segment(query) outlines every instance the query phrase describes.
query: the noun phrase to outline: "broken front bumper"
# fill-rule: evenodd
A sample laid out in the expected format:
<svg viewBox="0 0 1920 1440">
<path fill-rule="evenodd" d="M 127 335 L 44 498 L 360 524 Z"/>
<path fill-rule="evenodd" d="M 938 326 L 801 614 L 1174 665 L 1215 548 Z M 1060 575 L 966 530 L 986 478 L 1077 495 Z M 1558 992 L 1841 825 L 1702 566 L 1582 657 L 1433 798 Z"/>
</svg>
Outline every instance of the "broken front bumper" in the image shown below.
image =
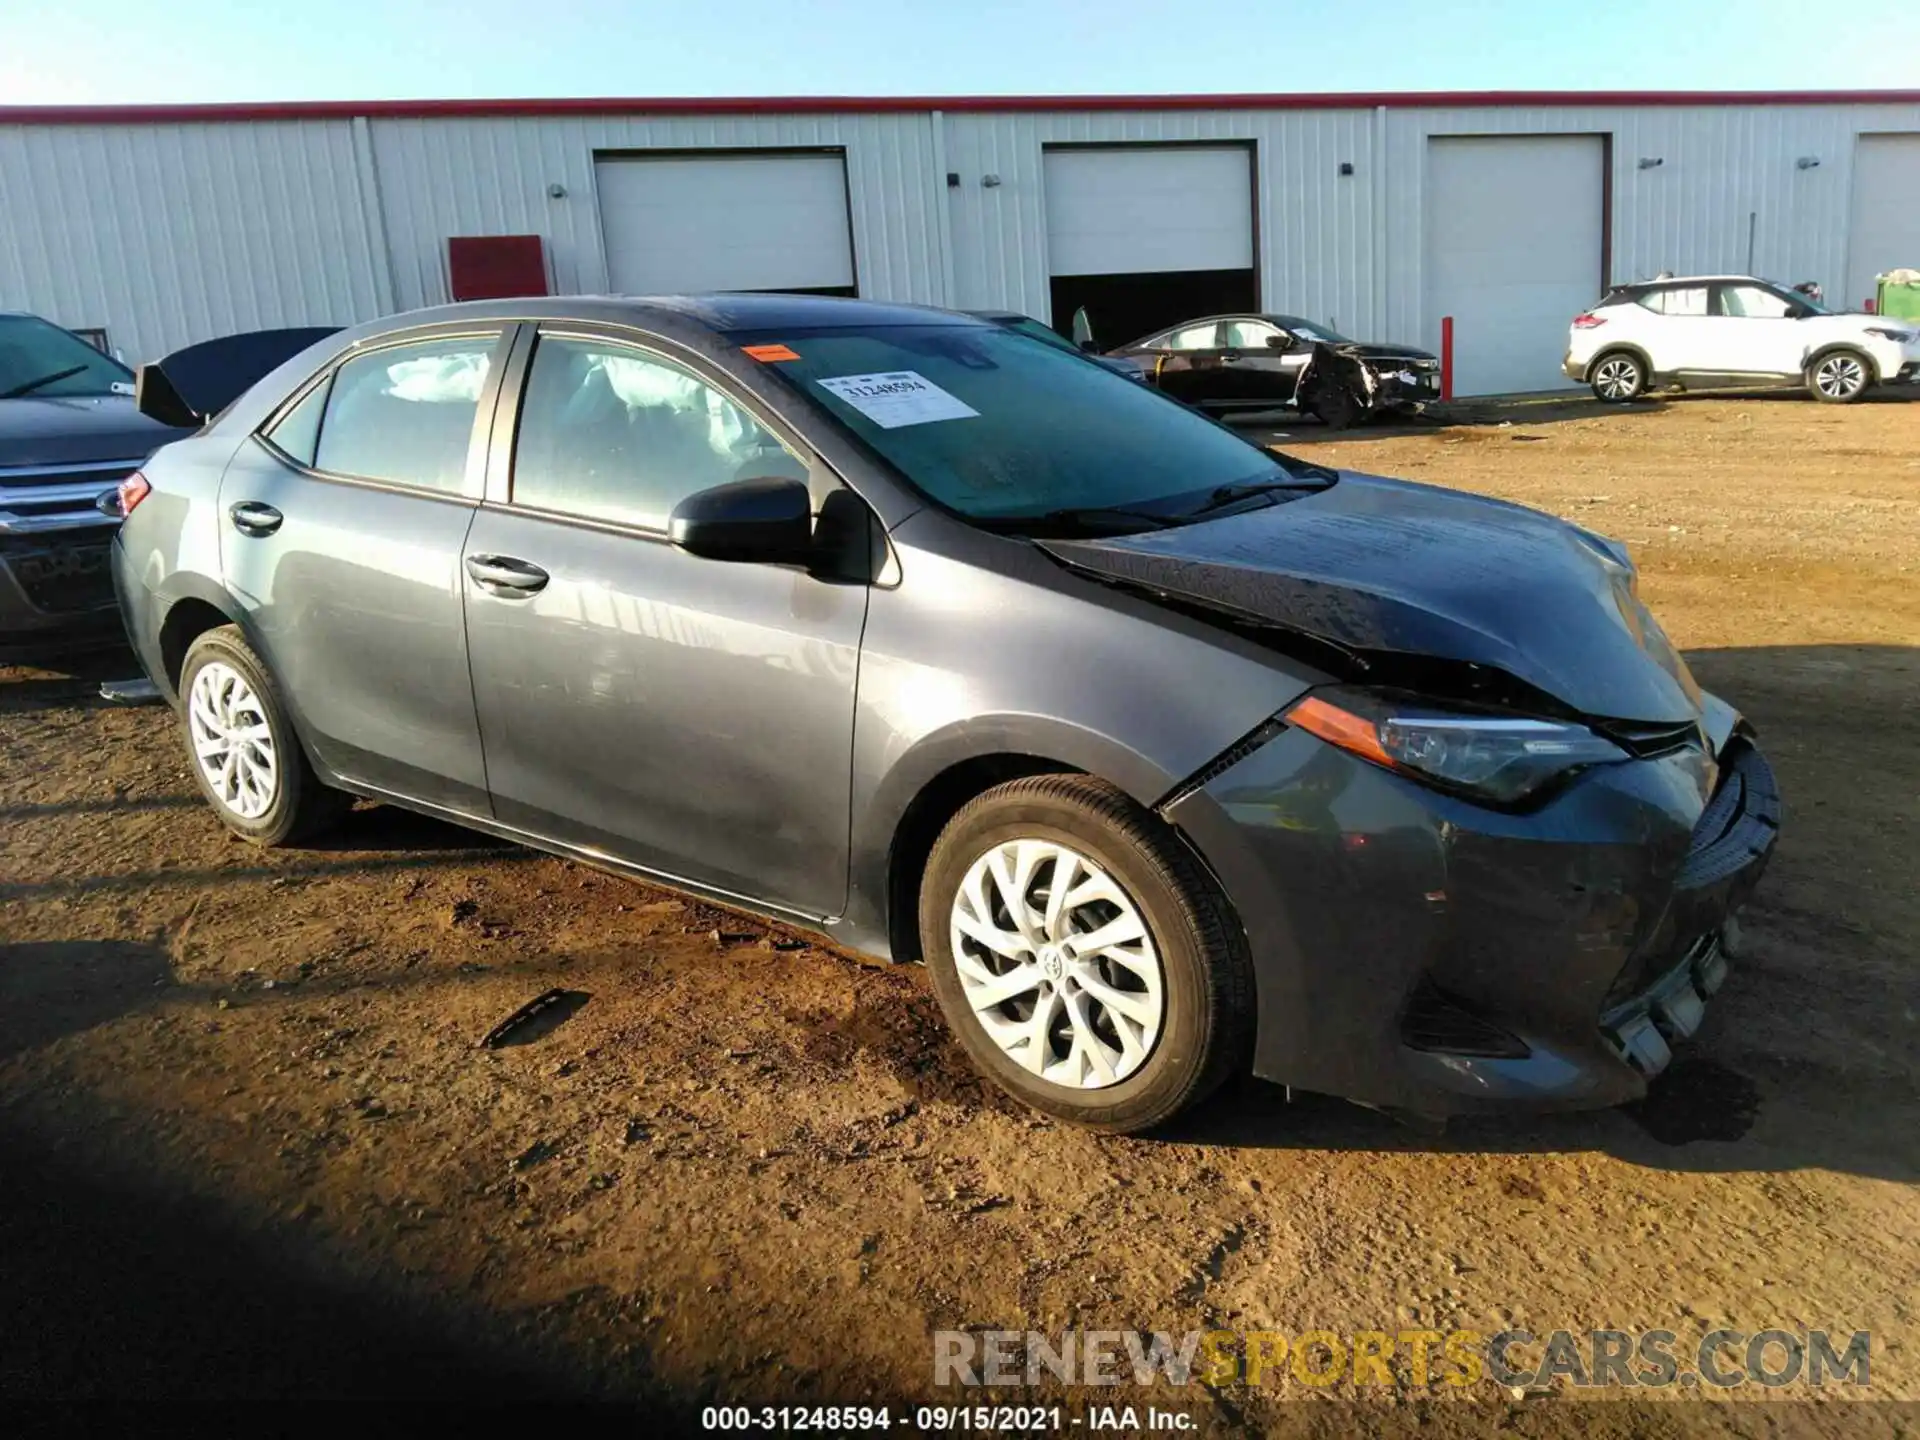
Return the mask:
<svg viewBox="0 0 1920 1440">
<path fill-rule="evenodd" d="M 1636 1099 L 1699 1022 L 1706 998 L 1724 978 L 1726 924 L 1764 871 L 1780 822 L 1780 801 L 1767 762 L 1745 732 L 1732 735 L 1712 760 L 1699 744 L 1589 772 L 1526 814 L 1496 812 L 1437 793 L 1290 729 L 1168 810 L 1213 867 L 1245 923 L 1254 959 L 1259 1012 L 1254 1071 L 1270 1080 L 1433 1116 L 1499 1107 L 1590 1108 Z"/>
<path fill-rule="evenodd" d="M 1397 367 L 1376 367 L 1373 372 L 1374 380 L 1372 402 L 1375 408 L 1418 412 L 1441 400 L 1441 380 L 1437 362 L 1420 362 Z"/>
<path fill-rule="evenodd" d="M 1717 992 L 1726 979 L 1728 968 L 1722 932 L 1702 937 L 1685 958 L 1644 994 L 1633 998 L 1601 1016 L 1601 1033 L 1628 1064 L 1649 1078 L 1663 1071 L 1673 1058 L 1670 1042 L 1692 1037 L 1704 1019 L 1706 998 Z"/>
</svg>

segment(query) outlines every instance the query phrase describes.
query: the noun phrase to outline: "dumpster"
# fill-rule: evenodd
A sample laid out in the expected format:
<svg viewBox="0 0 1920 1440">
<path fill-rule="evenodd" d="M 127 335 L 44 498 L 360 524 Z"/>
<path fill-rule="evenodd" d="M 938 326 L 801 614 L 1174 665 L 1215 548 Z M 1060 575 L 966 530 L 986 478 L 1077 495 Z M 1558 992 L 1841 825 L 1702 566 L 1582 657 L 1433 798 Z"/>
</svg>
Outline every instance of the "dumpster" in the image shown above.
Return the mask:
<svg viewBox="0 0 1920 1440">
<path fill-rule="evenodd" d="M 1896 269 L 1877 277 L 1876 313 L 1891 317 L 1920 321 L 1920 269 Z"/>
</svg>

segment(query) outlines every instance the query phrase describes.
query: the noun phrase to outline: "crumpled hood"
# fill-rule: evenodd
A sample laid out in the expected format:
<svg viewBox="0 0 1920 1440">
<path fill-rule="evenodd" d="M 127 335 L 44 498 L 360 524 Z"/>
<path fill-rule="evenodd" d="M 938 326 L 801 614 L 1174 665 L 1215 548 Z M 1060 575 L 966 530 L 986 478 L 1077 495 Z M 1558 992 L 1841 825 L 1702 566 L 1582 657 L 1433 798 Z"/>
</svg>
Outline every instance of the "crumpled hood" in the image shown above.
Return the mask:
<svg viewBox="0 0 1920 1440">
<path fill-rule="evenodd" d="M 30 396 L 0 401 L 0 467 L 77 465 L 92 462 L 120 460 L 142 461 L 160 446 L 189 433 L 162 425 L 139 413 L 131 396 L 57 397 Z"/>
<path fill-rule="evenodd" d="M 1400 362 L 1424 360 L 1431 361 L 1436 359 L 1431 353 L 1410 346 L 1365 342 L 1352 342 L 1328 346 L 1337 353 L 1385 367 Z"/>
<path fill-rule="evenodd" d="M 1633 569 L 1596 537 L 1551 516 L 1507 503 L 1424 485 L 1343 472 L 1339 484 L 1306 497 L 1200 523 L 1124 537 L 1042 542 L 1057 559 L 1105 578 L 1294 630 L 1348 650 L 1432 657 L 1496 668 L 1590 717 L 1653 724 L 1691 723 L 1701 714 L 1701 694 L 1684 663 L 1636 595 Z"/>
</svg>

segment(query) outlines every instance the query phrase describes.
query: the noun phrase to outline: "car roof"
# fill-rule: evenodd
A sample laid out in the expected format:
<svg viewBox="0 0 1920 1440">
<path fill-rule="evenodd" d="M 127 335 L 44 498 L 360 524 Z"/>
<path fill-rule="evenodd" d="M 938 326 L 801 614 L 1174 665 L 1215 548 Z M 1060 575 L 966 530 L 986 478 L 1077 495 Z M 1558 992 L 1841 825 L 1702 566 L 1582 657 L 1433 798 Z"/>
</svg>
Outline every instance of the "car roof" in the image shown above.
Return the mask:
<svg viewBox="0 0 1920 1440">
<path fill-rule="evenodd" d="M 1269 322 L 1284 328 L 1291 328 L 1304 325 L 1322 329 L 1330 329 L 1331 327 L 1305 317 L 1269 312 L 1229 312 L 1215 315 L 1196 317 L 1159 328 L 1149 333 L 1149 338 L 1203 324 L 1244 320 L 1256 320 Z"/>
<path fill-rule="evenodd" d="M 753 293 L 713 293 L 657 296 L 585 295 L 463 302 L 407 312 L 358 329 L 359 334 L 465 320 L 506 318 L 596 320 L 679 329 L 692 322 L 695 327 L 723 335 L 740 332 L 943 324 L 966 326 L 983 322 L 957 312 L 921 306 L 816 295 Z"/>
<path fill-rule="evenodd" d="M 1742 283 L 1773 284 L 1777 283 L 1760 277 L 1742 274 L 1718 274 L 1714 275 L 1673 276 L 1623 282 L 1611 288 L 1623 291 L 1635 291 L 1719 283 Z"/>
</svg>

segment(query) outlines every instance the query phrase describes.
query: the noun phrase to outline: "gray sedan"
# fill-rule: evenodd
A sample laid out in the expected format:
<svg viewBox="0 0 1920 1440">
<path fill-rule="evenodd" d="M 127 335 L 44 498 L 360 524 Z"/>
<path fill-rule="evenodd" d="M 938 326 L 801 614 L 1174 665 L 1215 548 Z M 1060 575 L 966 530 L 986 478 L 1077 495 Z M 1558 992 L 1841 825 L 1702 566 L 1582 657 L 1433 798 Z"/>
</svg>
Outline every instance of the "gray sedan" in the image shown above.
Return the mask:
<svg viewBox="0 0 1920 1440">
<path fill-rule="evenodd" d="M 331 335 L 288 358 L 128 484 L 113 568 L 127 626 L 148 673 L 176 703 L 193 774 L 227 827 L 264 845 L 312 836 L 360 794 L 807 926 L 872 956 L 925 961 L 953 1031 L 984 1073 L 1036 1108 L 1091 1126 L 1133 1132 L 1169 1120 L 1237 1071 L 1432 1116 L 1497 1105 L 1593 1106 L 1641 1096 L 1726 974 L 1726 925 L 1771 852 L 1780 802 L 1750 725 L 1696 683 L 1643 604 L 1621 547 L 1543 514 L 1462 494 L 1323 468 L 1271 452 L 1058 346 L 946 311 L 807 297 L 725 296 L 695 299 L 494 301 L 412 313 Z M 163 364 L 142 377 L 143 404 L 164 419 L 194 418 Z"/>
</svg>

